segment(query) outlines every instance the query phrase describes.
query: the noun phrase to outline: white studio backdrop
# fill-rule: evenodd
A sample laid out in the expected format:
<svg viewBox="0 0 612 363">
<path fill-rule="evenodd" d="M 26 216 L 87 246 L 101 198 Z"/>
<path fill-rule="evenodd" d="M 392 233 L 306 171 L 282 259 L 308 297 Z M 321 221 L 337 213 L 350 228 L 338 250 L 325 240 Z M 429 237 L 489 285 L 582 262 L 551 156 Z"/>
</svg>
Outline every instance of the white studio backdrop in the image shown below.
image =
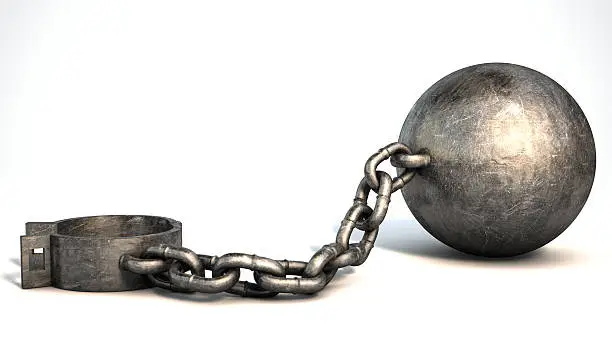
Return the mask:
<svg viewBox="0 0 612 363">
<path fill-rule="evenodd" d="M 608 1 L 563 1 L 299 2 L 277 1 L 196 2 L 122 1 L 0 1 L 0 236 L 2 361 L 77 362 L 198 360 L 251 361 L 406 361 L 611 362 L 608 342 L 612 300 L 609 291 L 611 247 L 607 231 L 610 199 L 610 108 L 612 5 Z M 219 296 L 192 295 L 181 297 L 155 290 L 120 293 L 78 293 L 52 289 L 20 290 L 19 285 L 19 238 L 27 221 L 53 221 L 71 217 L 106 214 L 145 214 L 165 216 L 183 221 L 183 245 L 203 254 L 245 252 L 282 259 L 308 259 L 315 249 L 333 241 L 339 223 L 351 203 L 367 156 L 396 139 L 406 114 L 423 91 L 446 74 L 469 65 L 493 61 L 521 64 L 542 72 L 559 82 L 579 102 L 594 132 L 598 160 L 595 184 L 584 210 L 568 230 L 545 248 L 516 260 L 486 261 L 457 253 L 431 238 L 414 220 L 400 195 L 395 195 L 375 249 L 366 264 L 342 274 L 323 292 L 306 300 L 288 297 L 265 301 Z"/>
</svg>

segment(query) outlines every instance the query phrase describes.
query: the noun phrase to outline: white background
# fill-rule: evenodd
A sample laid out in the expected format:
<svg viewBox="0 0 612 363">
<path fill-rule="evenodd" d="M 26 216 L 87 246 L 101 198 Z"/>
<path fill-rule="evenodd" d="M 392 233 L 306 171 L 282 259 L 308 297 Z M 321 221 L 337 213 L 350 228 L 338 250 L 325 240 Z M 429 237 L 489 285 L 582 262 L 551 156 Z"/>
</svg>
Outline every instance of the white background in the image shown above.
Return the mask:
<svg viewBox="0 0 612 363">
<path fill-rule="evenodd" d="M 609 240 L 611 83 L 612 7 L 608 1 L 463 1 L 404 2 L 262 1 L 225 2 L 85 1 L 0 1 L 0 270 L 1 361 L 109 362 L 133 358 L 139 361 L 234 361 L 325 362 L 329 361 L 612 362 L 609 340 L 612 321 L 610 287 L 612 245 Z M 399 194 L 395 195 L 377 244 L 366 264 L 342 274 L 318 296 L 302 299 L 287 297 L 265 301 L 244 299 L 227 295 L 182 297 L 154 290 L 120 293 L 78 293 L 49 288 L 22 291 L 19 286 L 19 239 L 26 221 L 52 221 L 77 216 L 107 214 L 146 214 L 167 216 L 184 222 L 183 245 L 201 253 L 247 252 L 275 258 L 308 259 L 315 249 L 334 240 L 336 228 L 350 204 L 367 156 L 398 137 L 405 115 L 422 92 L 444 75 L 468 65 L 492 61 L 517 63 L 539 70 L 556 80 L 575 97 L 590 121 L 597 147 L 597 174 L 591 196 L 581 214 L 566 232 L 543 249 L 518 259 L 491 261 L 466 257 L 433 240 L 414 220 Z"/>
</svg>

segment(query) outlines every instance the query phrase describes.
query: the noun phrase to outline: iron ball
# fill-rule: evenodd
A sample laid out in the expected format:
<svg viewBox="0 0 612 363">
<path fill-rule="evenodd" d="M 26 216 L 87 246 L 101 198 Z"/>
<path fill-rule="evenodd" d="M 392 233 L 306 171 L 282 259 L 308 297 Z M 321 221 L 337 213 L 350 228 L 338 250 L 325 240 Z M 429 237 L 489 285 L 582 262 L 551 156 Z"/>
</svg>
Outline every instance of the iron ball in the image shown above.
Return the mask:
<svg viewBox="0 0 612 363">
<path fill-rule="evenodd" d="M 432 235 L 445 244 L 465 253 L 489 257 L 511 257 L 538 249 L 560 235 L 575 219 L 586 202 L 594 180 L 596 160 L 594 140 L 587 119 L 577 103 L 566 90 L 546 75 L 522 66 L 504 63 L 486 63 L 461 69 L 439 80 L 422 95 L 411 109 L 403 125 L 399 139 L 414 152 L 427 152 L 431 157 L 431 165 L 421 170 L 402 190 L 405 201 L 418 222 Z"/>
</svg>

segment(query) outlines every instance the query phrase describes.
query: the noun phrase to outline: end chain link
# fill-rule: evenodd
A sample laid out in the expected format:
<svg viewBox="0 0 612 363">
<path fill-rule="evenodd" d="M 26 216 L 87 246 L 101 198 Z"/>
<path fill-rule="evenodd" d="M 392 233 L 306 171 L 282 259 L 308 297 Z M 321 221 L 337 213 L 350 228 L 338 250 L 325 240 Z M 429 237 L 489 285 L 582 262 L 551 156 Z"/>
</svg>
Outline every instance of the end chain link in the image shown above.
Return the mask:
<svg viewBox="0 0 612 363">
<path fill-rule="evenodd" d="M 417 170 L 431 164 L 430 156 L 425 153 L 413 154 L 407 146 L 396 141 L 381 149 L 367 160 L 364 169 L 364 177 L 359 184 L 353 204 L 346 214 L 340 225 L 335 242 L 324 246 L 314 254 L 308 262 L 280 260 L 240 253 L 231 253 L 219 256 L 198 255 L 187 248 L 164 245 L 151 247 L 140 257 L 122 255 L 119 261 L 121 268 L 139 274 L 146 274 L 154 286 L 179 292 L 196 292 L 213 293 L 226 292 L 245 297 L 273 297 L 279 293 L 312 294 L 320 291 L 332 280 L 338 269 L 348 266 L 357 266 L 364 263 L 373 247 L 381 224 L 386 216 L 390 201 L 391 194 L 402 188 L 413 178 Z M 384 171 L 377 170 L 378 166 L 387 159 L 391 159 L 391 164 L 399 169 L 400 175 L 394 178 Z M 240 280 L 240 269 L 247 269 L 253 271 L 255 283 Z M 357 243 L 349 243 L 354 229 L 358 229 L 364 232 L 362 239 Z M 373 208 L 367 205 L 368 197 L 372 191 L 376 194 L 376 201 Z M 204 270 L 212 271 L 212 277 L 204 277 Z"/>
</svg>

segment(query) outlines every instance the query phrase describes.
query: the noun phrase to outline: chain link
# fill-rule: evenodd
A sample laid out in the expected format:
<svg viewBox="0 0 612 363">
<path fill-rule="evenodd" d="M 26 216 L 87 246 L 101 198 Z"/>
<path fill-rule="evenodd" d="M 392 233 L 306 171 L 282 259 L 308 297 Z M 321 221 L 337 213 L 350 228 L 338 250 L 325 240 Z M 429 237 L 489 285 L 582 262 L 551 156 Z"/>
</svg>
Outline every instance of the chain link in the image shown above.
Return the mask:
<svg viewBox="0 0 612 363">
<path fill-rule="evenodd" d="M 354 200 L 341 223 L 334 243 L 328 244 L 316 251 L 308 262 L 280 260 L 240 253 L 230 253 L 220 256 L 198 255 L 187 248 L 162 245 L 148 248 L 142 256 L 122 255 L 119 261 L 121 268 L 134 273 L 147 275 L 152 285 L 179 292 L 196 292 L 213 293 L 226 292 L 245 297 L 273 297 L 279 293 L 312 294 L 322 290 L 333 278 L 338 269 L 350 266 L 359 266 L 365 262 L 374 246 L 380 226 L 386 216 L 390 201 L 391 194 L 404 187 L 416 174 L 417 169 L 428 166 L 432 160 L 426 153 L 413 154 L 406 145 L 396 142 L 381 149 L 367 160 L 364 169 L 364 176 L 358 186 Z M 391 164 L 398 168 L 400 175 L 394 178 L 384 171 L 377 170 L 378 166 L 387 159 L 391 159 Z M 240 280 L 241 269 L 252 270 L 255 283 Z M 364 231 L 363 236 L 358 243 L 349 243 L 355 228 Z M 373 208 L 368 205 L 368 197 L 373 191 L 376 195 L 376 201 Z M 204 270 L 211 271 L 213 277 L 204 277 Z"/>
</svg>

